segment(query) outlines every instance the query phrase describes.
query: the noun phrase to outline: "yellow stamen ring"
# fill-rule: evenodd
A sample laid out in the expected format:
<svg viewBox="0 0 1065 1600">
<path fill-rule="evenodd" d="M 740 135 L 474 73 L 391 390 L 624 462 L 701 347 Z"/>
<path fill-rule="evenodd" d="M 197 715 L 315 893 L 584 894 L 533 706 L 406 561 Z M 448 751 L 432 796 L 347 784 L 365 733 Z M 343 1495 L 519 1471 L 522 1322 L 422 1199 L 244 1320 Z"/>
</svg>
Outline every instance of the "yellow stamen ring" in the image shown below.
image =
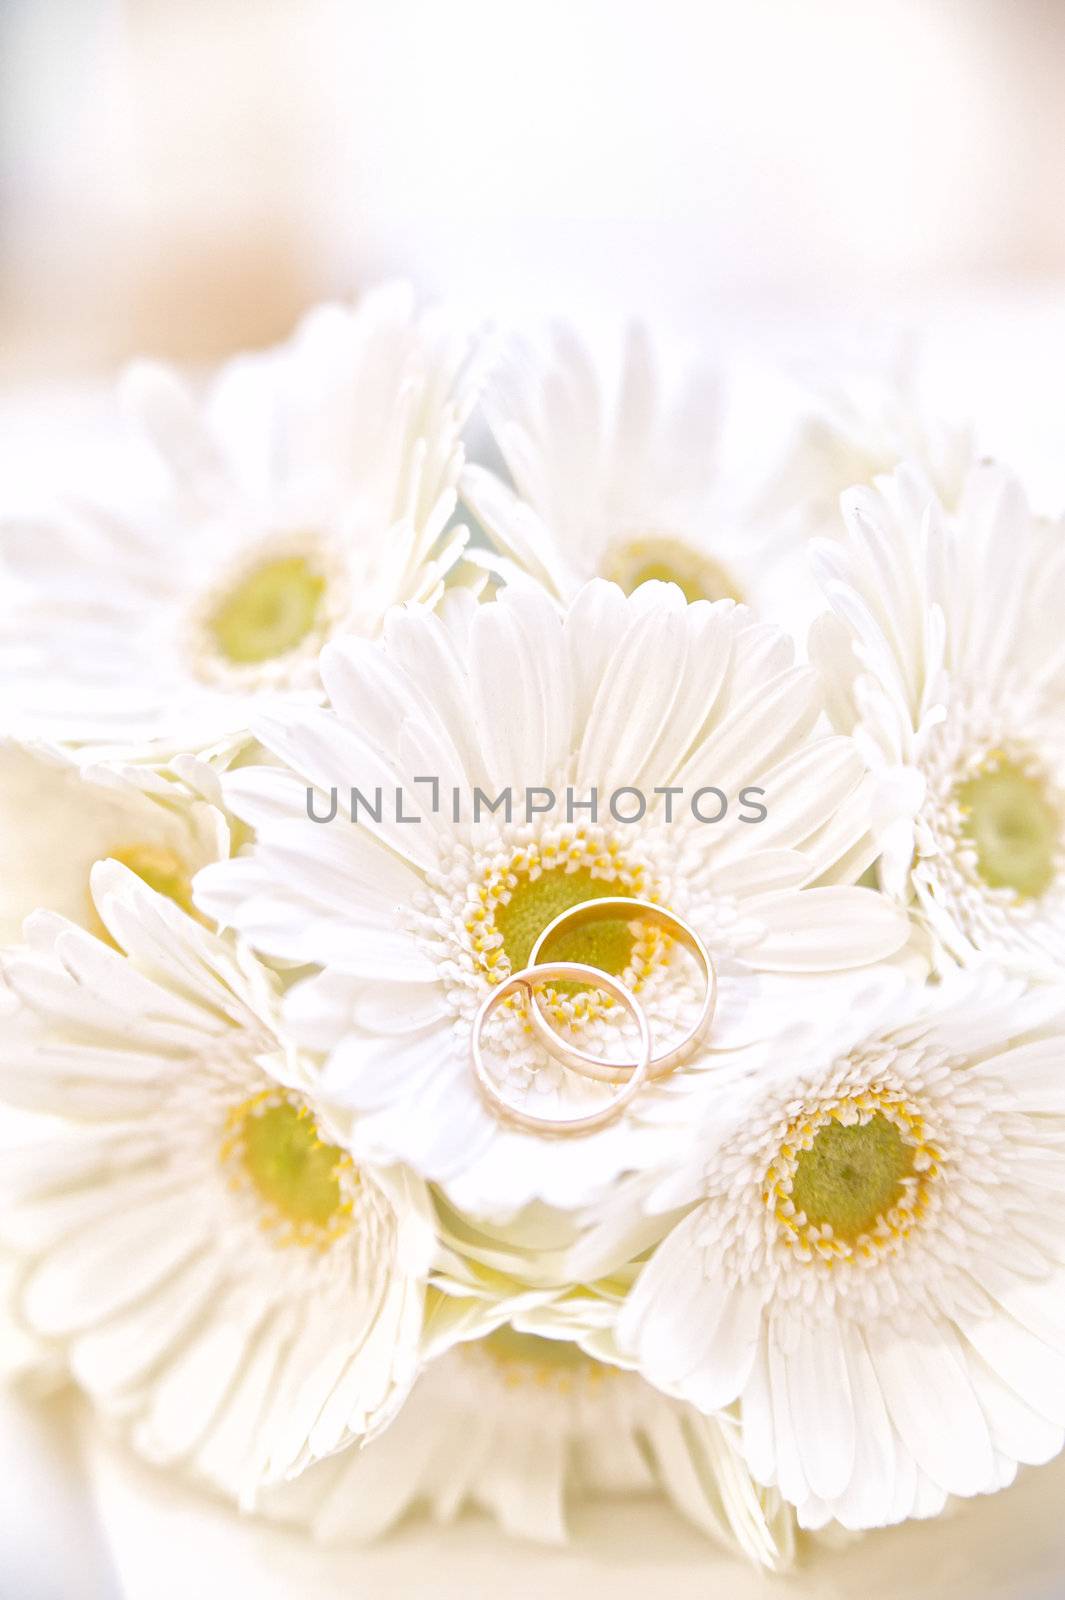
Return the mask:
<svg viewBox="0 0 1065 1600">
<path fill-rule="evenodd" d="M 465 911 L 465 930 L 473 957 L 492 983 L 531 964 L 531 949 L 540 930 L 572 905 L 612 895 L 652 898 L 655 891 L 644 865 L 629 860 L 618 842 L 577 826 L 520 845 L 496 863 L 472 892 Z M 634 993 L 639 993 L 647 973 L 663 958 L 667 942 L 652 924 L 640 925 L 634 932 L 616 925 L 595 938 L 579 937 L 561 942 L 553 953 L 557 958 L 581 962 L 622 977 Z M 540 1000 L 560 1027 L 578 1027 L 602 1015 L 611 1003 L 600 989 L 568 984 L 546 989 Z"/>
<path fill-rule="evenodd" d="M 227 1114 L 220 1153 L 232 1190 L 251 1194 L 260 1208 L 260 1225 L 278 1245 L 296 1244 L 324 1251 L 350 1228 L 358 1173 L 346 1151 L 322 1140 L 312 1114 L 304 1102 L 280 1087 L 269 1087 L 231 1108 Z"/>
<path fill-rule="evenodd" d="M 818 1258 L 831 1267 L 845 1260 L 870 1261 L 899 1247 L 928 1211 L 934 1179 L 939 1175 L 942 1153 L 931 1138 L 922 1114 L 893 1091 L 873 1084 L 861 1092 L 795 1118 L 790 1123 L 763 1182 L 762 1199 L 779 1227 L 780 1236 L 800 1261 L 811 1262 Z M 796 1175 L 802 1155 L 813 1150 L 817 1136 L 832 1124 L 867 1125 L 877 1116 L 895 1126 L 911 1153 L 907 1174 L 900 1176 L 894 1201 L 876 1217 L 875 1224 L 852 1239 L 840 1238 L 828 1220 L 817 1224 L 796 1206 L 793 1196 Z"/>
</svg>

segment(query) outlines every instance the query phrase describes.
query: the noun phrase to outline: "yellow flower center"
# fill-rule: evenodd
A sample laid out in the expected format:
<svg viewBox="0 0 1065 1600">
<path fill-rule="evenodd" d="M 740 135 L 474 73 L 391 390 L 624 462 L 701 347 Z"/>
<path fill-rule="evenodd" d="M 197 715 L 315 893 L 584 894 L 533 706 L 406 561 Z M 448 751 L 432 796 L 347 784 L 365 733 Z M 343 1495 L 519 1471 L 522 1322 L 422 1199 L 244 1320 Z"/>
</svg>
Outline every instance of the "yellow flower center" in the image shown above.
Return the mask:
<svg viewBox="0 0 1065 1600">
<path fill-rule="evenodd" d="M 257 664 L 291 652 L 307 638 L 318 624 L 327 581 L 306 556 L 295 554 L 268 560 L 240 578 L 207 618 L 207 632 L 220 654 L 234 664 Z"/>
<path fill-rule="evenodd" d="M 184 861 L 173 851 L 165 847 L 145 843 L 129 845 L 110 852 L 111 857 L 126 866 L 153 890 L 170 899 L 187 913 L 194 915 L 191 888 L 191 875 Z"/>
<path fill-rule="evenodd" d="M 963 830 L 976 849 L 978 874 L 989 887 L 1011 889 L 1021 899 L 1040 897 L 1055 880 L 1062 821 L 1040 778 L 1007 759 L 995 755 L 985 769 L 959 785 L 956 796 L 964 817 Z"/>
<path fill-rule="evenodd" d="M 279 1089 L 268 1089 L 235 1107 L 228 1115 L 221 1153 L 235 1187 L 253 1189 L 263 1208 L 262 1224 L 279 1243 L 301 1243 L 324 1248 L 349 1227 L 352 1207 L 349 1192 L 356 1175 L 350 1158 L 340 1147 L 323 1142 L 314 1119 L 305 1105 Z"/>
<path fill-rule="evenodd" d="M 520 847 L 487 875 L 467 913 L 466 929 L 479 964 L 495 981 L 526 966 L 536 940 L 550 921 L 571 907 L 595 898 L 629 896 L 656 899 L 643 866 L 626 861 L 613 843 L 597 843 L 582 829 L 556 839 Z M 666 941 L 655 928 L 645 929 L 624 920 L 604 918 L 581 928 L 554 936 L 541 953 L 541 960 L 581 962 L 618 977 L 627 973 L 633 987 L 639 987 L 640 978 Z M 588 985 L 557 981 L 547 993 L 560 1004 L 559 1019 L 574 1022 L 602 1012 L 611 1003 Z M 579 997 L 567 1003 L 559 997 Z"/>
<path fill-rule="evenodd" d="M 123 864 L 139 877 L 149 888 L 171 900 L 185 912 L 201 920 L 193 904 L 191 888 L 191 874 L 184 860 L 174 851 L 164 846 L 147 843 L 136 843 L 107 851 L 107 857 Z M 116 948 L 114 941 L 103 923 L 87 890 L 90 928 L 97 936 Z"/>
<path fill-rule="evenodd" d="M 788 1244 L 802 1260 L 822 1259 L 830 1263 L 856 1256 L 867 1257 L 900 1244 L 928 1207 L 931 1181 L 939 1172 L 940 1153 L 930 1138 L 921 1114 L 893 1093 L 873 1086 L 859 1095 L 801 1114 L 790 1123 L 765 1179 L 762 1195 Z"/>
<path fill-rule="evenodd" d="M 616 546 L 608 553 L 602 575 L 615 582 L 628 594 L 646 582 L 655 580 L 677 584 L 687 601 L 731 599 L 741 601 L 742 595 L 734 577 L 722 564 L 678 539 L 662 536 L 650 536 L 632 539 Z"/>
<path fill-rule="evenodd" d="M 519 1331 L 505 1324 L 469 1347 L 471 1354 L 484 1353 L 499 1368 L 508 1387 L 532 1385 L 542 1389 L 550 1388 L 559 1393 L 568 1393 L 581 1381 L 599 1381 L 613 1374 L 614 1370 L 588 1356 L 571 1340 L 547 1338 Z"/>
</svg>

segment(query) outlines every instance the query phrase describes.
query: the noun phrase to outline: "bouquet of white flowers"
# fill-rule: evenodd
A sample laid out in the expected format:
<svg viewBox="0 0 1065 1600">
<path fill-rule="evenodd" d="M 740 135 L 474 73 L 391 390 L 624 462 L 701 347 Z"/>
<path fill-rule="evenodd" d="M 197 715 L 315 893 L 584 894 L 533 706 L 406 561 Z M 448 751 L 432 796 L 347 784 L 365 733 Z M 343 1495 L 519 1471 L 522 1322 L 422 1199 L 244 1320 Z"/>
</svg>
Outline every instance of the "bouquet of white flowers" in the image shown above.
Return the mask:
<svg viewBox="0 0 1065 1600">
<path fill-rule="evenodd" d="M 235 360 L 197 397 L 171 372 L 138 364 L 122 395 L 156 461 L 110 497 L 0 528 L 0 809 L 7 851 L 0 921 L 0 1095 L 20 1133 L 0 1173 L 5 1345 L 19 1366 L 63 1376 L 137 1453 L 260 1514 L 338 1541 L 371 1538 L 418 1505 L 445 1519 L 473 1503 L 523 1537 L 562 1538 L 567 1496 L 660 1490 L 706 1534 L 777 1570 L 793 1562 L 801 1530 L 884 1527 L 1003 1487 L 1065 1442 L 1065 686 L 1063 530 L 1033 516 L 1015 479 L 977 455 L 966 431 L 928 425 L 901 395 L 851 393 L 800 428 L 792 457 L 744 502 L 722 491 L 717 385 L 699 369 L 667 403 L 646 337 L 633 331 L 612 384 L 571 330 L 530 341 L 475 337 L 389 288 L 312 314 L 283 348 Z"/>
</svg>

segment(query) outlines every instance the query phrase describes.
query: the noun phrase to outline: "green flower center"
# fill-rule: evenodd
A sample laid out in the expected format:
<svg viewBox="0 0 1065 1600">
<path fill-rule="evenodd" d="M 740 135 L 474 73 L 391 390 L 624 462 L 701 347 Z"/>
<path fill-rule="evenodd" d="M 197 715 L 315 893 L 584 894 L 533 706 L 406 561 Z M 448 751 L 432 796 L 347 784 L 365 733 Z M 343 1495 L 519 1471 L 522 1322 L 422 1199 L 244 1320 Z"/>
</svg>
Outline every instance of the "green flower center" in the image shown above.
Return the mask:
<svg viewBox="0 0 1065 1600">
<path fill-rule="evenodd" d="M 790 1196 L 797 1211 L 805 1212 L 808 1222 L 819 1227 L 829 1223 L 836 1237 L 851 1243 L 873 1229 L 881 1216 L 892 1209 L 903 1193 L 903 1180 L 913 1173 L 915 1150 L 892 1120 L 878 1112 L 864 1123 L 827 1122 L 814 1136 L 812 1147 L 798 1155 Z"/>
<path fill-rule="evenodd" d="M 550 1389 L 562 1394 L 570 1392 L 576 1383 L 597 1382 L 611 1376 L 616 1370 L 590 1357 L 570 1340 L 548 1338 L 519 1331 L 505 1324 L 468 1347 L 471 1353 L 485 1352 L 499 1368 L 507 1385 L 515 1387 L 530 1384 L 541 1390 Z"/>
<path fill-rule="evenodd" d="M 615 841 L 595 828 L 577 827 L 514 847 L 508 857 L 496 859 L 467 901 L 465 928 L 474 957 L 492 982 L 528 966 L 534 944 L 550 923 L 567 910 L 591 900 L 621 897 L 658 899 L 643 863 L 628 858 Z M 667 942 L 656 928 L 622 916 L 598 918 L 584 926 L 556 934 L 544 945 L 540 960 L 578 962 L 616 977 L 629 971 L 628 983 L 638 990 L 643 973 L 658 959 Z M 556 1019 L 574 1025 L 595 1018 L 612 1005 L 592 983 L 550 980 L 543 994 L 557 1003 Z"/>
<path fill-rule="evenodd" d="M 264 1226 L 279 1229 L 283 1241 L 325 1244 L 345 1228 L 352 1209 L 342 1186 L 341 1175 L 351 1168 L 350 1158 L 337 1146 L 322 1141 L 315 1121 L 304 1105 L 285 1097 L 283 1091 L 268 1090 L 236 1108 L 230 1115 L 222 1157 L 236 1160 L 245 1180 L 249 1181 L 265 1207 Z"/>
<path fill-rule="evenodd" d="M 616 547 L 609 555 L 602 575 L 617 583 L 628 595 L 645 582 L 658 580 L 678 585 L 687 601 L 732 599 L 738 602 L 743 598 L 734 577 L 722 564 L 677 539 L 653 536 L 634 539 Z"/>
<path fill-rule="evenodd" d="M 554 918 L 575 905 L 597 898 L 623 896 L 631 891 L 620 885 L 594 876 L 587 868 L 567 873 L 562 867 L 545 870 L 537 878 L 520 880 L 507 901 L 496 906 L 494 920 L 512 971 L 525 967 L 537 938 Z M 581 962 L 613 975 L 620 975 L 631 961 L 635 937 L 624 919 L 605 919 L 553 936 L 541 954 L 541 960 Z"/>
<path fill-rule="evenodd" d="M 547 1338 L 518 1330 L 505 1323 L 485 1337 L 481 1344 L 501 1361 L 518 1361 L 539 1367 L 571 1369 L 592 1365 L 592 1360 L 571 1340 Z"/>
<path fill-rule="evenodd" d="M 989 887 L 1012 889 L 1019 898 L 1034 898 L 1043 894 L 1054 881 L 1061 825 L 1057 810 L 1048 797 L 1042 781 L 1010 761 L 1000 760 L 960 785 L 956 795 L 964 817 L 963 830 L 976 848 L 979 875 Z"/>
<path fill-rule="evenodd" d="M 234 664 L 257 664 L 288 653 L 302 643 L 318 623 L 327 581 L 304 555 L 292 555 L 269 560 L 241 578 L 215 608 L 207 622 L 208 633 L 221 655 Z"/>
</svg>

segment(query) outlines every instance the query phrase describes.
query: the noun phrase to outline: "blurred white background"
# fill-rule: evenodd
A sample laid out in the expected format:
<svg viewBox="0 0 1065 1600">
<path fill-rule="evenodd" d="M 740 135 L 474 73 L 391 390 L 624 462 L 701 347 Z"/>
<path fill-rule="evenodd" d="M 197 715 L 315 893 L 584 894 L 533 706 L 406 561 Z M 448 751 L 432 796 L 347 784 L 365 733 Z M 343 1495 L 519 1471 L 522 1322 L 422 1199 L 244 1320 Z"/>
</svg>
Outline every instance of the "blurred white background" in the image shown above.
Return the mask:
<svg viewBox="0 0 1065 1600">
<path fill-rule="evenodd" d="M 282 336 L 309 301 L 400 273 L 472 314 L 508 323 L 562 310 L 595 332 L 638 310 L 659 333 L 756 365 L 800 367 L 829 348 L 883 355 L 899 335 L 920 347 L 927 401 L 946 414 L 974 418 L 986 447 L 1012 460 L 1045 510 L 1065 505 L 1058 374 L 1065 370 L 1065 218 L 1058 164 L 1065 145 L 1065 6 L 1052 0 L 549 0 L 532 7 L 481 0 L 3 0 L 0 4 L 0 405 L 15 385 L 107 373 L 135 351 L 197 362 Z M 0 448 L 28 474 L 26 428 L 3 407 Z"/>
<path fill-rule="evenodd" d="M 787 321 L 797 314 L 898 315 L 980 293 L 1058 287 L 1065 278 L 1065 217 L 1057 162 L 1065 145 L 1065 8 L 1053 0 L 624 0 L 542 0 L 533 8 L 478 0 L 10 0 L 0 6 L 0 312 L 5 364 L 38 371 L 106 363 L 145 345 L 194 358 L 279 334 L 307 300 L 396 271 L 503 317 L 544 307 L 603 317 L 635 305 L 684 332 Z"/>
</svg>

